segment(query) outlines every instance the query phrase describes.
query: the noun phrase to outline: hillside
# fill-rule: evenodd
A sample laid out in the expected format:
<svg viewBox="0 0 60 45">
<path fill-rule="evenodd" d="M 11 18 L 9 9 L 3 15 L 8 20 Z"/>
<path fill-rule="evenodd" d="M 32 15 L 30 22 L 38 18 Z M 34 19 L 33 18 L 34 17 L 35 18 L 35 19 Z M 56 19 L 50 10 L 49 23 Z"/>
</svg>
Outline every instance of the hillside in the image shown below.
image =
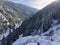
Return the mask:
<svg viewBox="0 0 60 45">
<path fill-rule="evenodd" d="M 0 3 L 0 33 L 3 32 L 3 28 L 5 30 L 7 30 L 7 27 L 11 25 L 13 27 L 16 23 L 20 24 L 21 23 L 26 19 L 27 19 L 37 12 L 37 9 L 32 8 L 24 5 L 11 2 L 3 0 L 1 0 Z"/>
<path fill-rule="evenodd" d="M 38 11 L 37 13 L 33 14 L 33 16 L 30 17 L 30 18 L 23 21 L 23 23 L 21 24 L 22 25 L 15 29 L 15 28 L 13 28 L 13 31 L 9 31 L 9 35 L 6 38 L 4 34 L 3 39 L 1 40 L 1 43 L 2 45 L 15 45 L 16 44 L 16 45 L 30 45 L 30 44 L 33 44 L 33 45 L 36 44 L 36 45 L 39 45 L 41 43 L 41 45 L 55 45 L 56 44 L 57 45 L 58 44 L 59 45 L 60 44 L 60 35 L 59 35 L 60 33 L 59 32 L 60 32 L 60 1 L 53 2 L 52 4 L 50 4 L 44 8 L 42 10 Z M 18 18 L 21 15 L 17 16 Z M 16 14 L 20 14 L 18 12 Z M 26 36 L 30 36 L 30 37 L 26 37 Z M 42 42 L 45 41 L 45 43 Z M 36 43 L 39 43 L 39 44 L 36 44 Z M 36 35 L 38 35 L 37 37 Z M 14 17 L 15 20 L 15 17 Z M 41 40 L 41 39 L 43 39 Z M 18 40 L 16 41 L 16 40 Z M 35 42 L 35 41 L 37 41 Z M 19 8 L 18 8 L 19 9 Z M 10 17 L 10 16 L 9 16 Z M 11 29 L 10 29 L 11 30 Z M 36 37 L 35 37 L 36 36 Z M 25 39 L 26 39 L 26 40 Z M 19 43 L 20 42 L 20 43 Z"/>
<path fill-rule="evenodd" d="M 60 23 L 60 12 L 59 14 L 60 10 L 60 1 L 57 1 L 51 4 L 39 11 L 33 16 L 29 19 L 24 21 L 21 26 L 21 29 L 24 30 L 24 36 L 26 33 L 27 37 L 28 35 L 32 35 L 30 34 L 32 33 L 36 30 L 35 34 L 36 34 L 40 31 L 37 30 L 43 31 L 39 33 L 41 33 L 47 31 L 49 28 L 54 26 Z M 27 35 L 27 33 L 28 33 L 28 34 Z"/>
<path fill-rule="evenodd" d="M 22 34 L 23 37 L 18 38 L 12 45 L 60 45 L 60 1 L 55 1 L 57 2 L 54 2 L 43 9 L 39 11 L 33 16 L 29 19 L 24 21 L 20 27 L 21 28 L 17 28 L 20 30 L 22 30 L 18 32 L 22 32 L 18 34 Z M 36 35 L 37 35 L 37 36 L 36 37 Z M 22 40 L 22 41 L 21 42 L 21 40 Z"/>
</svg>

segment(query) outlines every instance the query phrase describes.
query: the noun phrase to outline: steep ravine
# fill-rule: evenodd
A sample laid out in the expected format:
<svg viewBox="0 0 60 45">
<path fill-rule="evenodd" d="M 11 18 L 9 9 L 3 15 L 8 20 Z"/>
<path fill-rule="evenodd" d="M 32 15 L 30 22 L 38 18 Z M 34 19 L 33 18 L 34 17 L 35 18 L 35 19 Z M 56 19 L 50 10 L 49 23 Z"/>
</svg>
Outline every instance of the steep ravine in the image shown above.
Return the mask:
<svg viewBox="0 0 60 45">
<path fill-rule="evenodd" d="M 49 5 L 43 9 L 38 12 L 30 18 L 29 19 L 24 21 L 20 27 L 15 30 L 13 30 L 13 32 L 9 34 L 6 38 L 3 38 L 2 43 L 2 45 L 13 45 L 11 44 L 19 38 L 19 35 L 23 34 L 23 36 L 27 36 L 32 35 L 32 34 L 36 29 L 38 34 L 39 29 L 40 27 L 40 30 L 43 29 L 42 33 L 47 31 L 50 27 L 54 27 L 52 26 L 59 24 L 60 23 L 59 19 L 60 21 L 60 2 L 58 1 L 56 2 L 55 2 Z M 35 31 L 35 35 L 38 35 L 36 33 Z M 56 21 L 56 23 L 53 22 Z M 53 23 L 54 25 L 52 25 Z M 43 28 L 41 28 L 41 27 L 42 27 Z M 4 40 L 5 40 L 5 41 L 4 42 Z"/>
<path fill-rule="evenodd" d="M 3 43 L 2 44 L 0 43 L 0 45 L 5 45 L 6 44 L 6 45 L 9 45 L 11 43 L 7 44 L 7 41 L 9 41 L 11 39 L 11 36 L 13 36 L 14 35 L 15 36 L 14 38 L 16 37 L 16 34 L 15 33 L 19 32 L 16 30 L 17 27 L 19 27 L 23 21 L 28 19 L 39 10 L 29 7 L 22 4 L 17 4 L 17 3 L 10 2 L 5 0 L 0 0 L 0 42 L 1 42 L 1 39 Z M 13 43 L 17 38 L 15 40 L 13 40 Z M 3 38 L 5 41 L 3 42 Z M 9 37 L 10 39 L 7 38 Z M 15 29 L 16 31 L 14 31 Z M 13 31 L 15 32 L 13 33 Z M 4 38 L 6 38 L 5 40 Z M 11 34 L 12 31 L 12 34 Z M 29 9 L 27 10 L 27 9 Z M 9 36 L 7 37 L 7 36 Z M 6 42 L 4 43 L 4 42 Z M 11 34 L 11 35 L 10 35 Z M 18 36 L 18 35 L 17 35 Z M 11 42 L 11 41 L 10 42 Z M 12 44 L 12 43 L 11 44 Z"/>
</svg>

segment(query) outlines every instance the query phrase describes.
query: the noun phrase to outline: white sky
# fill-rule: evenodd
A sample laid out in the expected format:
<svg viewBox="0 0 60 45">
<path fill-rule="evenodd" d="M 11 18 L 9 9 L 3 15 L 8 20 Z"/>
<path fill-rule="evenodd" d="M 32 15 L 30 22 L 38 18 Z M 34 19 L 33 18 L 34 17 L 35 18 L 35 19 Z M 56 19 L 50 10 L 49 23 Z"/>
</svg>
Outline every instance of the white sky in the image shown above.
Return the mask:
<svg viewBox="0 0 60 45">
<path fill-rule="evenodd" d="M 49 4 L 57 0 L 9 0 L 17 3 L 19 3 L 29 6 L 34 8 L 41 9 L 48 5 Z"/>
</svg>

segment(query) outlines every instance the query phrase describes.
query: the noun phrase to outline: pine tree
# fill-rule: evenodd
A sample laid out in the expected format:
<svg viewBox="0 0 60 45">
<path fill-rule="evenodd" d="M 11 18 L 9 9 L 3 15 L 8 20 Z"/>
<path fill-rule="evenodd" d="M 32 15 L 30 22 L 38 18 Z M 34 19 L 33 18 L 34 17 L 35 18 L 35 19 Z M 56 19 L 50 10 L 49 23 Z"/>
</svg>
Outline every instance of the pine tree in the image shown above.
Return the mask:
<svg viewBox="0 0 60 45">
<path fill-rule="evenodd" d="M 37 44 L 38 45 L 40 45 L 39 41 Z"/>
<path fill-rule="evenodd" d="M 6 45 L 7 44 L 7 40 L 6 42 L 4 35 L 3 38 L 1 42 L 2 45 Z"/>
</svg>

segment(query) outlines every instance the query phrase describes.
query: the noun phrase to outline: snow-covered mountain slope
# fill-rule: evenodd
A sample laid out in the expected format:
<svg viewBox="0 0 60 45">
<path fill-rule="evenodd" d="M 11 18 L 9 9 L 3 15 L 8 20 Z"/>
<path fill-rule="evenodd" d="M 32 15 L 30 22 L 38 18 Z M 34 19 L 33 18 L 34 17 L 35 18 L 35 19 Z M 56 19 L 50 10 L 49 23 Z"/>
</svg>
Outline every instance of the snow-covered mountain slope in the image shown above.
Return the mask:
<svg viewBox="0 0 60 45">
<path fill-rule="evenodd" d="M 60 25 L 60 1 L 53 2 L 53 3 L 47 6 L 48 6 L 36 13 L 36 14 L 29 18 L 29 19 L 26 20 L 21 24 L 22 25 L 17 28 L 15 30 L 13 30 L 13 32 L 10 32 L 10 34 L 5 38 L 3 38 L 1 43 L 3 45 L 5 44 L 5 45 L 12 45 L 13 42 L 16 41 L 17 39 L 19 40 L 18 38 L 19 38 L 19 35 L 22 35 L 22 36 L 32 36 L 33 35 L 34 36 L 34 35 L 40 35 L 40 36 L 38 36 L 39 38 L 38 39 L 40 39 L 41 37 L 40 36 L 43 36 L 42 38 L 43 38 L 42 40 L 44 41 L 45 40 L 47 41 L 46 43 L 43 43 L 42 45 L 47 44 L 48 41 L 48 44 L 52 43 L 51 41 L 53 41 L 53 39 L 56 39 L 55 41 L 59 39 L 58 36 L 59 33 L 58 34 L 56 32 L 60 32 L 58 30 L 60 30 L 59 28 L 58 28 L 58 30 L 56 31 L 55 29 L 52 29 L 52 31 L 50 31 L 51 30 L 51 28 L 54 28 L 56 26 L 56 27 L 60 27 L 59 25 Z M 49 40 L 47 41 L 47 39 L 43 38 L 44 36 L 47 36 L 47 38 L 49 38 Z M 53 37 L 53 39 L 50 39 L 50 36 L 53 35 L 52 37 Z M 55 32 L 55 34 L 53 35 L 53 32 Z M 56 42 L 56 44 L 59 43 L 59 41 L 58 42 Z M 49 33 L 47 34 L 47 32 L 46 31 L 48 31 Z M 25 44 L 22 41 L 21 43 Z M 55 38 L 55 36 L 57 35 L 57 37 Z M 32 44 L 36 44 L 36 43 L 32 43 Z M 54 42 L 53 42 L 53 45 L 54 45 Z M 50 34 L 50 33 L 52 33 Z M 55 35 L 55 34 L 57 34 Z M 28 39 L 28 38 L 26 37 Z M 39 41 L 40 42 L 40 40 Z M 54 30 L 55 30 L 55 31 Z M 50 32 L 49 31 L 50 31 Z M 46 32 L 46 33 L 45 32 Z M 33 38 L 33 37 L 32 37 Z M 22 38 L 21 38 L 22 39 Z M 23 38 L 24 39 L 24 38 Z M 30 39 L 30 38 L 29 38 Z M 36 38 L 37 39 L 37 38 Z M 30 41 L 29 41 L 30 42 Z M 50 41 L 50 42 L 49 42 Z M 41 42 L 42 43 L 42 42 Z M 19 44 L 19 43 L 18 43 Z M 31 43 L 30 43 L 31 44 Z M 28 45 L 28 44 L 27 45 Z M 52 44 L 51 45 L 52 45 Z"/>
<path fill-rule="evenodd" d="M 29 18 L 37 12 L 38 10 L 24 5 L 23 4 L 19 4 L 8 1 L 4 0 L 0 0 L 0 43 L 4 36 L 6 38 L 12 31 L 13 33 L 13 29 L 14 30 L 20 26 L 24 20 L 28 19 Z"/>
<path fill-rule="evenodd" d="M 42 32 L 43 35 L 39 36 L 40 35 L 32 36 L 22 37 L 16 40 L 12 45 L 60 45 L 60 24 L 59 24 L 55 26 L 50 28 L 48 31 L 43 34 Z M 46 36 L 46 34 L 47 34 L 47 35 Z"/>
<path fill-rule="evenodd" d="M 5 30 L 7 30 L 8 25 L 14 26 L 16 23 L 20 23 L 26 19 L 27 19 L 37 12 L 38 10 L 24 5 L 11 2 L 3 0 L 0 0 L 0 33 L 3 32 L 3 28 Z"/>
</svg>

